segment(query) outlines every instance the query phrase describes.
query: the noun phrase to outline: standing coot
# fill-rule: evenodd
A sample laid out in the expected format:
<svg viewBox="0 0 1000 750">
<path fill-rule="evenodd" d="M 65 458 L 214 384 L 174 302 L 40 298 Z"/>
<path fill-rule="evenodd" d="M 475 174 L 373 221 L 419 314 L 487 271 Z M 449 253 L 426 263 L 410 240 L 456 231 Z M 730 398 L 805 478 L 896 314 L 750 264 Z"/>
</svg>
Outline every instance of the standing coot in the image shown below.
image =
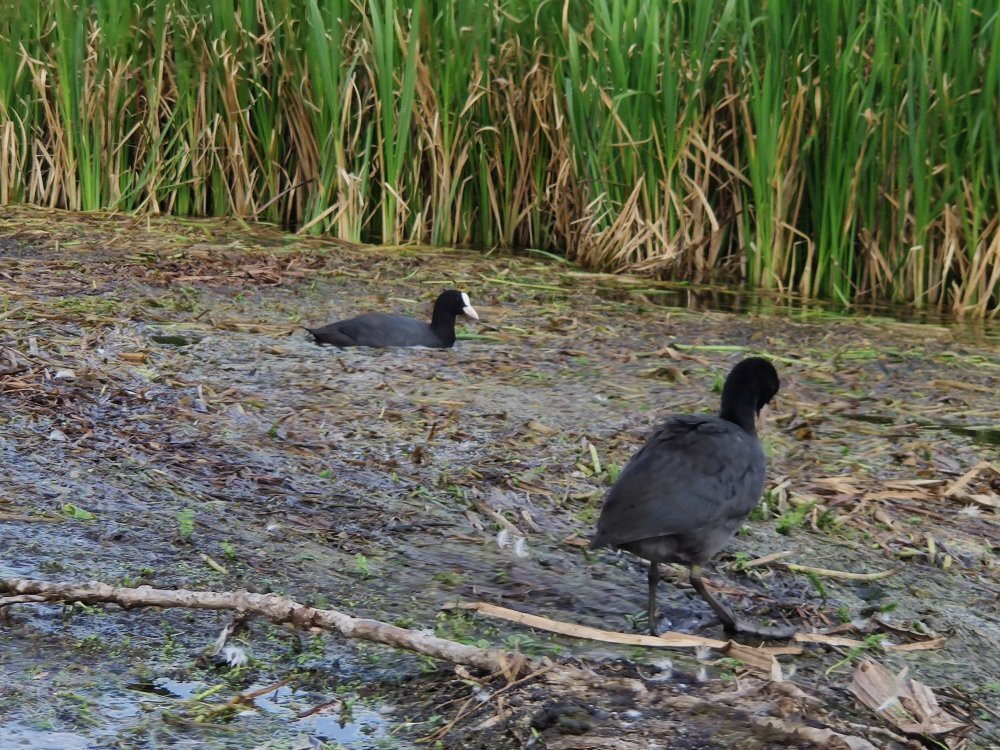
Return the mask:
<svg viewBox="0 0 1000 750">
<path fill-rule="evenodd" d="M 405 347 L 418 346 L 440 348 L 451 348 L 455 341 L 455 320 L 460 313 L 478 321 L 479 316 L 472 306 L 468 294 L 454 290 L 448 290 L 441 293 L 435 303 L 430 324 L 411 318 L 399 315 L 382 313 L 369 313 L 314 329 L 306 328 L 315 338 L 317 344 L 329 344 L 339 347 L 365 346 L 370 347 Z"/>
<path fill-rule="evenodd" d="M 690 583 L 716 612 L 727 632 L 740 632 L 775 638 L 791 637 L 794 630 L 748 626 L 738 622 L 729 609 L 708 592 L 700 576 L 700 567 L 718 553 L 761 499 L 765 476 L 765 456 L 754 427 L 757 414 L 779 391 L 779 379 L 774 367 L 765 359 L 754 357 L 739 362 L 728 375 L 723 389 L 719 416 L 676 415 L 668 418 L 631 459 L 607 495 L 590 548 L 609 546 L 622 549 L 650 561 L 648 580 L 648 610 L 650 633 L 656 634 L 656 588 L 659 578 L 658 563 L 680 563 L 690 566 Z"/>
</svg>

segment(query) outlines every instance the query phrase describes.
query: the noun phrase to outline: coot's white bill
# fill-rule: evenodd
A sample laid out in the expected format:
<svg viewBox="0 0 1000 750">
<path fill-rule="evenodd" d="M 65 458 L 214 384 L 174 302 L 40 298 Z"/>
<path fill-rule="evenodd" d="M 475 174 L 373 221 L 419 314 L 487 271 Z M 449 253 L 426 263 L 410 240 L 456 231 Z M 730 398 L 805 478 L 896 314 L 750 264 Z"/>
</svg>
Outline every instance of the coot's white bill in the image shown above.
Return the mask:
<svg viewBox="0 0 1000 750">
<path fill-rule="evenodd" d="M 472 306 L 468 293 L 462 292 L 461 295 L 464 306 L 462 310 L 463 314 L 472 319 L 479 320 L 478 314 Z"/>
</svg>

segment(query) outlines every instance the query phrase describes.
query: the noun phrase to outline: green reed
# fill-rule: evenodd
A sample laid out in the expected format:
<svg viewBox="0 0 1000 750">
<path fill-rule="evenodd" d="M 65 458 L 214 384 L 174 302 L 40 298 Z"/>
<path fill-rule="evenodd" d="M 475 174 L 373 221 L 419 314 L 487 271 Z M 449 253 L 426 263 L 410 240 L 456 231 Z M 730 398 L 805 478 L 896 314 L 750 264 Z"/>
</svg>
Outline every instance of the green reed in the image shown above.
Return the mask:
<svg viewBox="0 0 1000 750">
<path fill-rule="evenodd" d="M 985 316 L 1000 311 L 1000 10 L 989 0 L 804 0 L 799 4 L 743 0 L 585 0 L 576 4 L 529 0 L 52 0 L 33 4 L 0 0 L 0 199 L 87 210 L 107 208 L 246 217 L 353 240 L 533 247 L 566 254 L 591 267 L 702 281 L 726 279 L 839 300 L 885 299 Z"/>
</svg>

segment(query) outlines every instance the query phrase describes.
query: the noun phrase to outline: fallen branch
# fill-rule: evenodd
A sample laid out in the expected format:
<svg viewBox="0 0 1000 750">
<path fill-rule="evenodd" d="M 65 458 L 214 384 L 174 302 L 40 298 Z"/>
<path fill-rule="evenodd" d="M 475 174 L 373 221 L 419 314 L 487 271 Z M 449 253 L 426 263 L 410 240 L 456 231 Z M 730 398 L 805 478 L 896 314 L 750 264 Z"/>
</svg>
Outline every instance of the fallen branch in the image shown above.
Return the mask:
<svg viewBox="0 0 1000 750">
<path fill-rule="evenodd" d="M 97 582 L 75 584 L 15 578 L 0 579 L 0 594 L 10 595 L 0 598 L 0 608 L 15 604 L 38 602 L 80 602 L 85 604 L 112 603 L 127 609 L 142 607 L 179 608 L 237 611 L 241 613 L 259 615 L 278 623 L 289 623 L 303 629 L 315 628 L 411 651 L 490 672 L 501 672 L 514 675 L 526 668 L 540 668 L 518 654 L 510 654 L 498 649 L 482 649 L 396 626 L 374 619 L 357 618 L 331 609 L 316 609 L 275 594 L 257 594 L 244 591 L 220 592 L 155 589 L 149 586 L 119 587 Z"/>
<path fill-rule="evenodd" d="M 639 695 L 648 695 L 649 691 L 641 681 L 630 678 L 612 678 L 575 666 L 554 664 L 547 660 L 532 660 L 497 649 L 481 649 L 391 625 L 379 620 L 356 618 L 334 610 L 309 607 L 275 594 L 256 594 L 244 591 L 224 592 L 155 589 L 146 585 L 134 588 L 112 586 L 97 582 L 77 584 L 16 578 L 0 579 L 0 605 L 0 611 L 14 604 L 33 603 L 112 603 L 127 609 L 145 607 L 201 609 L 235 611 L 243 615 L 260 615 L 278 623 L 289 623 L 304 629 L 318 629 L 411 651 L 478 669 L 490 674 L 500 673 L 507 679 L 507 686 L 496 691 L 494 697 L 529 680 L 542 679 L 551 685 L 592 695 L 596 690 L 623 687 Z M 875 750 L 864 738 L 838 732 L 830 728 L 819 728 L 793 723 L 774 716 L 746 714 L 736 707 L 692 695 L 662 696 L 656 695 L 657 710 L 667 707 L 699 713 L 736 711 L 742 719 L 791 740 L 805 741 L 824 748 L 847 748 L 851 750 Z M 257 691 L 238 695 L 223 706 L 225 711 L 286 684 L 286 680 Z M 788 682 L 771 683 L 779 691 L 804 699 L 810 698 Z M 691 642 L 712 640 L 679 634 Z"/>
</svg>

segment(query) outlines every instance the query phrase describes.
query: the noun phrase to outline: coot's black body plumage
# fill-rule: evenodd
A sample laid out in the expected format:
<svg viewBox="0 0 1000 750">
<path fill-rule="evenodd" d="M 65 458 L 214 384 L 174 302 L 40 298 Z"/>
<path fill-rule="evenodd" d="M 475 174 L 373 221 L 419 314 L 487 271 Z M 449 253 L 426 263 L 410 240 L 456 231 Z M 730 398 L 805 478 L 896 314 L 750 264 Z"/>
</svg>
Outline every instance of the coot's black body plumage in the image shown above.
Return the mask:
<svg viewBox="0 0 1000 750">
<path fill-rule="evenodd" d="M 624 549 L 653 562 L 691 565 L 706 563 L 720 551 L 760 499 L 764 484 L 765 458 L 759 441 L 739 427 L 719 417 L 682 415 L 669 418 L 629 462 L 608 494 L 591 548 L 609 545 Z"/>
<path fill-rule="evenodd" d="M 381 313 L 369 313 L 314 329 L 306 328 L 314 337 L 317 344 L 328 344 L 339 347 L 412 347 L 451 348 L 456 340 L 455 327 L 456 316 L 462 314 L 477 320 L 479 316 L 471 305 L 467 294 L 454 290 L 447 290 L 437 297 L 430 324 L 401 315 Z"/>
<path fill-rule="evenodd" d="M 722 407 L 718 416 L 677 415 L 669 417 L 630 460 L 607 495 L 590 548 L 609 546 L 625 550 L 649 561 L 649 627 L 655 633 L 655 589 L 659 578 L 658 563 L 681 563 L 692 568 L 691 582 L 715 609 L 727 630 L 752 630 L 738 625 L 730 613 L 703 588 L 699 567 L 719 553 L 760 500 L 765 480 L 765 456 L 755 430 L 756 415 L 777 393 L 780 383 L 774 367 L 765 359 L 753 357 L 738 363 L 728 375 L 722 393 Z M 756 630 L 772 637 L 784 633 Z"/>
</svg>

